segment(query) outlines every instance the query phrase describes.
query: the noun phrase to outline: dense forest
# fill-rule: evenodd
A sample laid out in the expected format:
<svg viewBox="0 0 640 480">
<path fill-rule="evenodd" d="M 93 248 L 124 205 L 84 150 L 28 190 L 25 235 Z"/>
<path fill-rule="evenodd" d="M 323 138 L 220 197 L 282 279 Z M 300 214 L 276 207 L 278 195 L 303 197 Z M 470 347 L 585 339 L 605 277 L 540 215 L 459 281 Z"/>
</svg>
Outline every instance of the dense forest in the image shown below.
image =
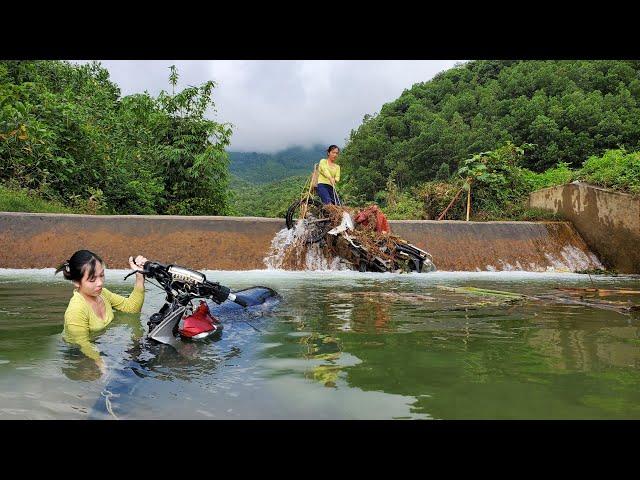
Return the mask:
<svg viewBox="0 0 640 480">
<path fill-rule="evenodd" d="M 381 106 L 379 113 L 364 116 L 362 124 L 352 131 L 338 161 L 342 166 L 341 199 L 354 207 L 376 201 L 391 218 L 435 218 L 451 204 L 446 218 L 463 218 L 462 191 L 470 192 L 473 220 L 534 218 L 541 213 L 528 212 L 524 206 L 528 193 L 534 189 L 578 179 L 633 193 L 640 194 L 640 71 L 640 61 L 553 61 L 473 61 L 458 65 L 404 91 L 398 99 Z M 289 203 L 299 196 L 314 163 L 325 156 L 325 144 L 308 148 L 294 147 L 272 154 L 227 151 L 232 135 L 231 125 L 206 119 L 205 113 L 213 104 L 214 81 L 176 91 L 179 73 L 172 66 L 167 70 L 170 90 L 153 97 L 146 92 L 123 96 L 99 62 L 79 65 L 64 61 L 0 61 L 0 209 L 23 211 L 50 211 L 94 213 L 281 216 Z"/>
<path fill-rule="evenodd" d="M 212 93 L 216 83 L 210 81 L 175 92 L 179 74 L 172 66 L 168 72 L 171 93 L 163 91 L 156 97 L 143 93 L 121 97 L 119 89 L 109 78 L 109 72 L 96 62 L 79 66 L 65 61 L 0 61 L 0 183 L 14 191 L 22 191 L 80 211 L 126 214 L 226 214 L 228 210 L 228 160 L 225 148 L 229 145 L 231 130 L 230 125 L 217 123 L 204 117 L 206 110 L 213 105 Z"/>
<path fill-rule="evenodd" d="M 493 150 L 511 142 L 516 145 L 530 144 L 520 165 L 538 173 L 562 163 L 578 168 L 588 157 L 622 146 L 630 150 L 640 150 L 640 61 L 591 61 L 472 61 L 442 72 L 429 81 L 417 84 L 402 93 L 398 99 L 382 106 L 379 113 L 365 116 L 363 123 L 352 132 L 341 157 L 345 176 L 345 189 L 352 202 L 384 201 L 388 183 L 403 192 L 435 179 L 445 180 L 454 175 L 464 160 L 480 152 Z"/>
</svg>

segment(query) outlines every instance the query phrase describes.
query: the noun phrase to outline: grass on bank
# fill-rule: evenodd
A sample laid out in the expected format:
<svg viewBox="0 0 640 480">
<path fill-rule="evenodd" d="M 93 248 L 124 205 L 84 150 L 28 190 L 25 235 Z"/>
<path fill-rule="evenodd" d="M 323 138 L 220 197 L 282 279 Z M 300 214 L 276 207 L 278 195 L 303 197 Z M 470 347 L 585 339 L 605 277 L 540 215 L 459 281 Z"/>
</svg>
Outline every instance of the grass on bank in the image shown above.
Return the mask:
<svg viewBox="0 0 640 480">
<path fill-rule="evenodd" d="M 31 191 L 20 189 L 12 189 L 0 184 L 0 211 L 9 212 L 49 213 L 82 213 L 65 206 L 58 202 L 44 199 Z"/>
<path fill-rule="evenodd" d="M 640 195 L 640 152 L 628 152 L 624 149 L 617 149 L 613 150 L 608 150 L 600 157 L 596 156 L 592 156 L 587 159 L 579 171 L 579 179 L 583 181 L 603 187 L 619 191 L 636 195 Z"/>
</svg>

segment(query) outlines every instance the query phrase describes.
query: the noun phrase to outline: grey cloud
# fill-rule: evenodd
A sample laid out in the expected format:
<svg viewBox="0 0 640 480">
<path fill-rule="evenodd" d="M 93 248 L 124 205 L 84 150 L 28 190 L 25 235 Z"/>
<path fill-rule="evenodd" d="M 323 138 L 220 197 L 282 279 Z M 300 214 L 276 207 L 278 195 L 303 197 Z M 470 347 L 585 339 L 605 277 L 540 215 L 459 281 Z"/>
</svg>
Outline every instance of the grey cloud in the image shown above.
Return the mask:
<svg viewBox="0 0 640 480">
<path fill-rule="evenodd" d="M 384 61 L 380 60 L 334 61 L 291 61 L 277 60 L 243 61 L 218 60 L 204 61 L 101 61 L 101 64 L 109 70 L 112 80 L 120 86 L 123 95 L 146 91 L 155 96 L 163 89 L 169 91 L 169 66 L 175 64 L 180 75 L 178 89 L 212 80 L 218 83 L 213 95 L 217 111 L 210 116 L 215 120 L 234 124 L 231 150 L 272 152 L 294 145 L 309 146 L 314 143 L 335 143 L 343 146 L 351 130 L 359 126 L 364 115 L 378 112 L 384 103 L 390 102 L 415 83 L 428 81 L 437 73 L 453 66 L 458 61 Z"/>
</svg>

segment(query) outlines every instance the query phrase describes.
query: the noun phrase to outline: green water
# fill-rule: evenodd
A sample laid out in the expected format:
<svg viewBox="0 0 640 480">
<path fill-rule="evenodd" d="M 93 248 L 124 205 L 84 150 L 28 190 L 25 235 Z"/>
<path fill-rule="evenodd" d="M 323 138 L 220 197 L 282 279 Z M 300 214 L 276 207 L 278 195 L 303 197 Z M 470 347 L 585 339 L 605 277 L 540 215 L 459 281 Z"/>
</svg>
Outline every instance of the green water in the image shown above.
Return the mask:
<svg viewBox="0 0 640 480">
<path fill-rule="evenodd" d="M 218 341 L 185 344 L 180 352 L 145 340 L 146 320 L 164 303 L 161 291 L 150 284 L 141 315 L 116 314 L 115 322 L 94 340 L 110 370 L 103 377 L 88 358 L 61 340 L 63 314 L 72 291 L 70 284 L 52 275 L 53 270 L 0 270 L 0 419 L 80 419 L 85 418 L 184 419 L 640 419 L 640 316 L 589 307 L 536 301 L 499 304 L 487 298 L 440 290 L 436 286 L 474 286 L 537 295 L 552 292 L 560 286 L 640 289 L 640 279 L 632 277 L 591 277 L 571 274 L 483 273 L 436 273 L 403 275 L 344 272 L 326 273 L 254 272 L 206 272 L 208 277 L 236 289 L 259 284 L 275 288 L 284 298 L 271 314 L 245 322 L 224 319 L 225 330 Z M 107 287 L 127 295 L 134 281 L 122 281 L 125 271 L 107 271 Z M 640 302 L 640 296 L 620 296 L 605 300 Z"/>
</svg>

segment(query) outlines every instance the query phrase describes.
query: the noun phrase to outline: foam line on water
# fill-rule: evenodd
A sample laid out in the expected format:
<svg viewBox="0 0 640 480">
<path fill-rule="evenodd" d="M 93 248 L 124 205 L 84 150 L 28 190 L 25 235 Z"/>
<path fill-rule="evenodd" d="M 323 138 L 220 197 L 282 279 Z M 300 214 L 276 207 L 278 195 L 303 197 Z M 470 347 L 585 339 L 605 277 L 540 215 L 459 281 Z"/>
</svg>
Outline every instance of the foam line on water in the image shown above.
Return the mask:
<svg viewBox="0 0 640 480">
<path fill-rule="evenodd" d="M 361 279 L 374 280 L 394 280 L 403 279 L 408 281 L 425 282 L 432 282 L 442 280 L 469 280 L 473 279 L 484 280 L 553 280 L 571 280 L 588 281 L 589 276 L 585 274 L 562 272 L 493 271 L 474 271 L 470 272 L 462 271 L 439 271 L 427 273 L 389 273 L 359 272 L 348 270 L 330 270 L 296 271 L 273 269 L 262 269 L 258 270 L 201 270 L 210 280 L 217 280 L 221 278 L 232 279 L 240 279 L 253 282 L 266 281 L 273 279 L 304 279 L 323 278 L 356 280 Z M 36 269 L 0 269 L 0 282 L 17 281 L 47 281 L 65 284 L 70 282 L 59 276 L 53 276 L 54 268 Z M 124 281 L 124 277 L 130 270 L 108 269 L 106 273 L 108 282 L 118 284 L 133 284 L 132 277 Z M 590 275 L 593 280 L 640 280 L 640 275 L 619 275 L 614 277 L 605 275 Z"/>
</svg>

